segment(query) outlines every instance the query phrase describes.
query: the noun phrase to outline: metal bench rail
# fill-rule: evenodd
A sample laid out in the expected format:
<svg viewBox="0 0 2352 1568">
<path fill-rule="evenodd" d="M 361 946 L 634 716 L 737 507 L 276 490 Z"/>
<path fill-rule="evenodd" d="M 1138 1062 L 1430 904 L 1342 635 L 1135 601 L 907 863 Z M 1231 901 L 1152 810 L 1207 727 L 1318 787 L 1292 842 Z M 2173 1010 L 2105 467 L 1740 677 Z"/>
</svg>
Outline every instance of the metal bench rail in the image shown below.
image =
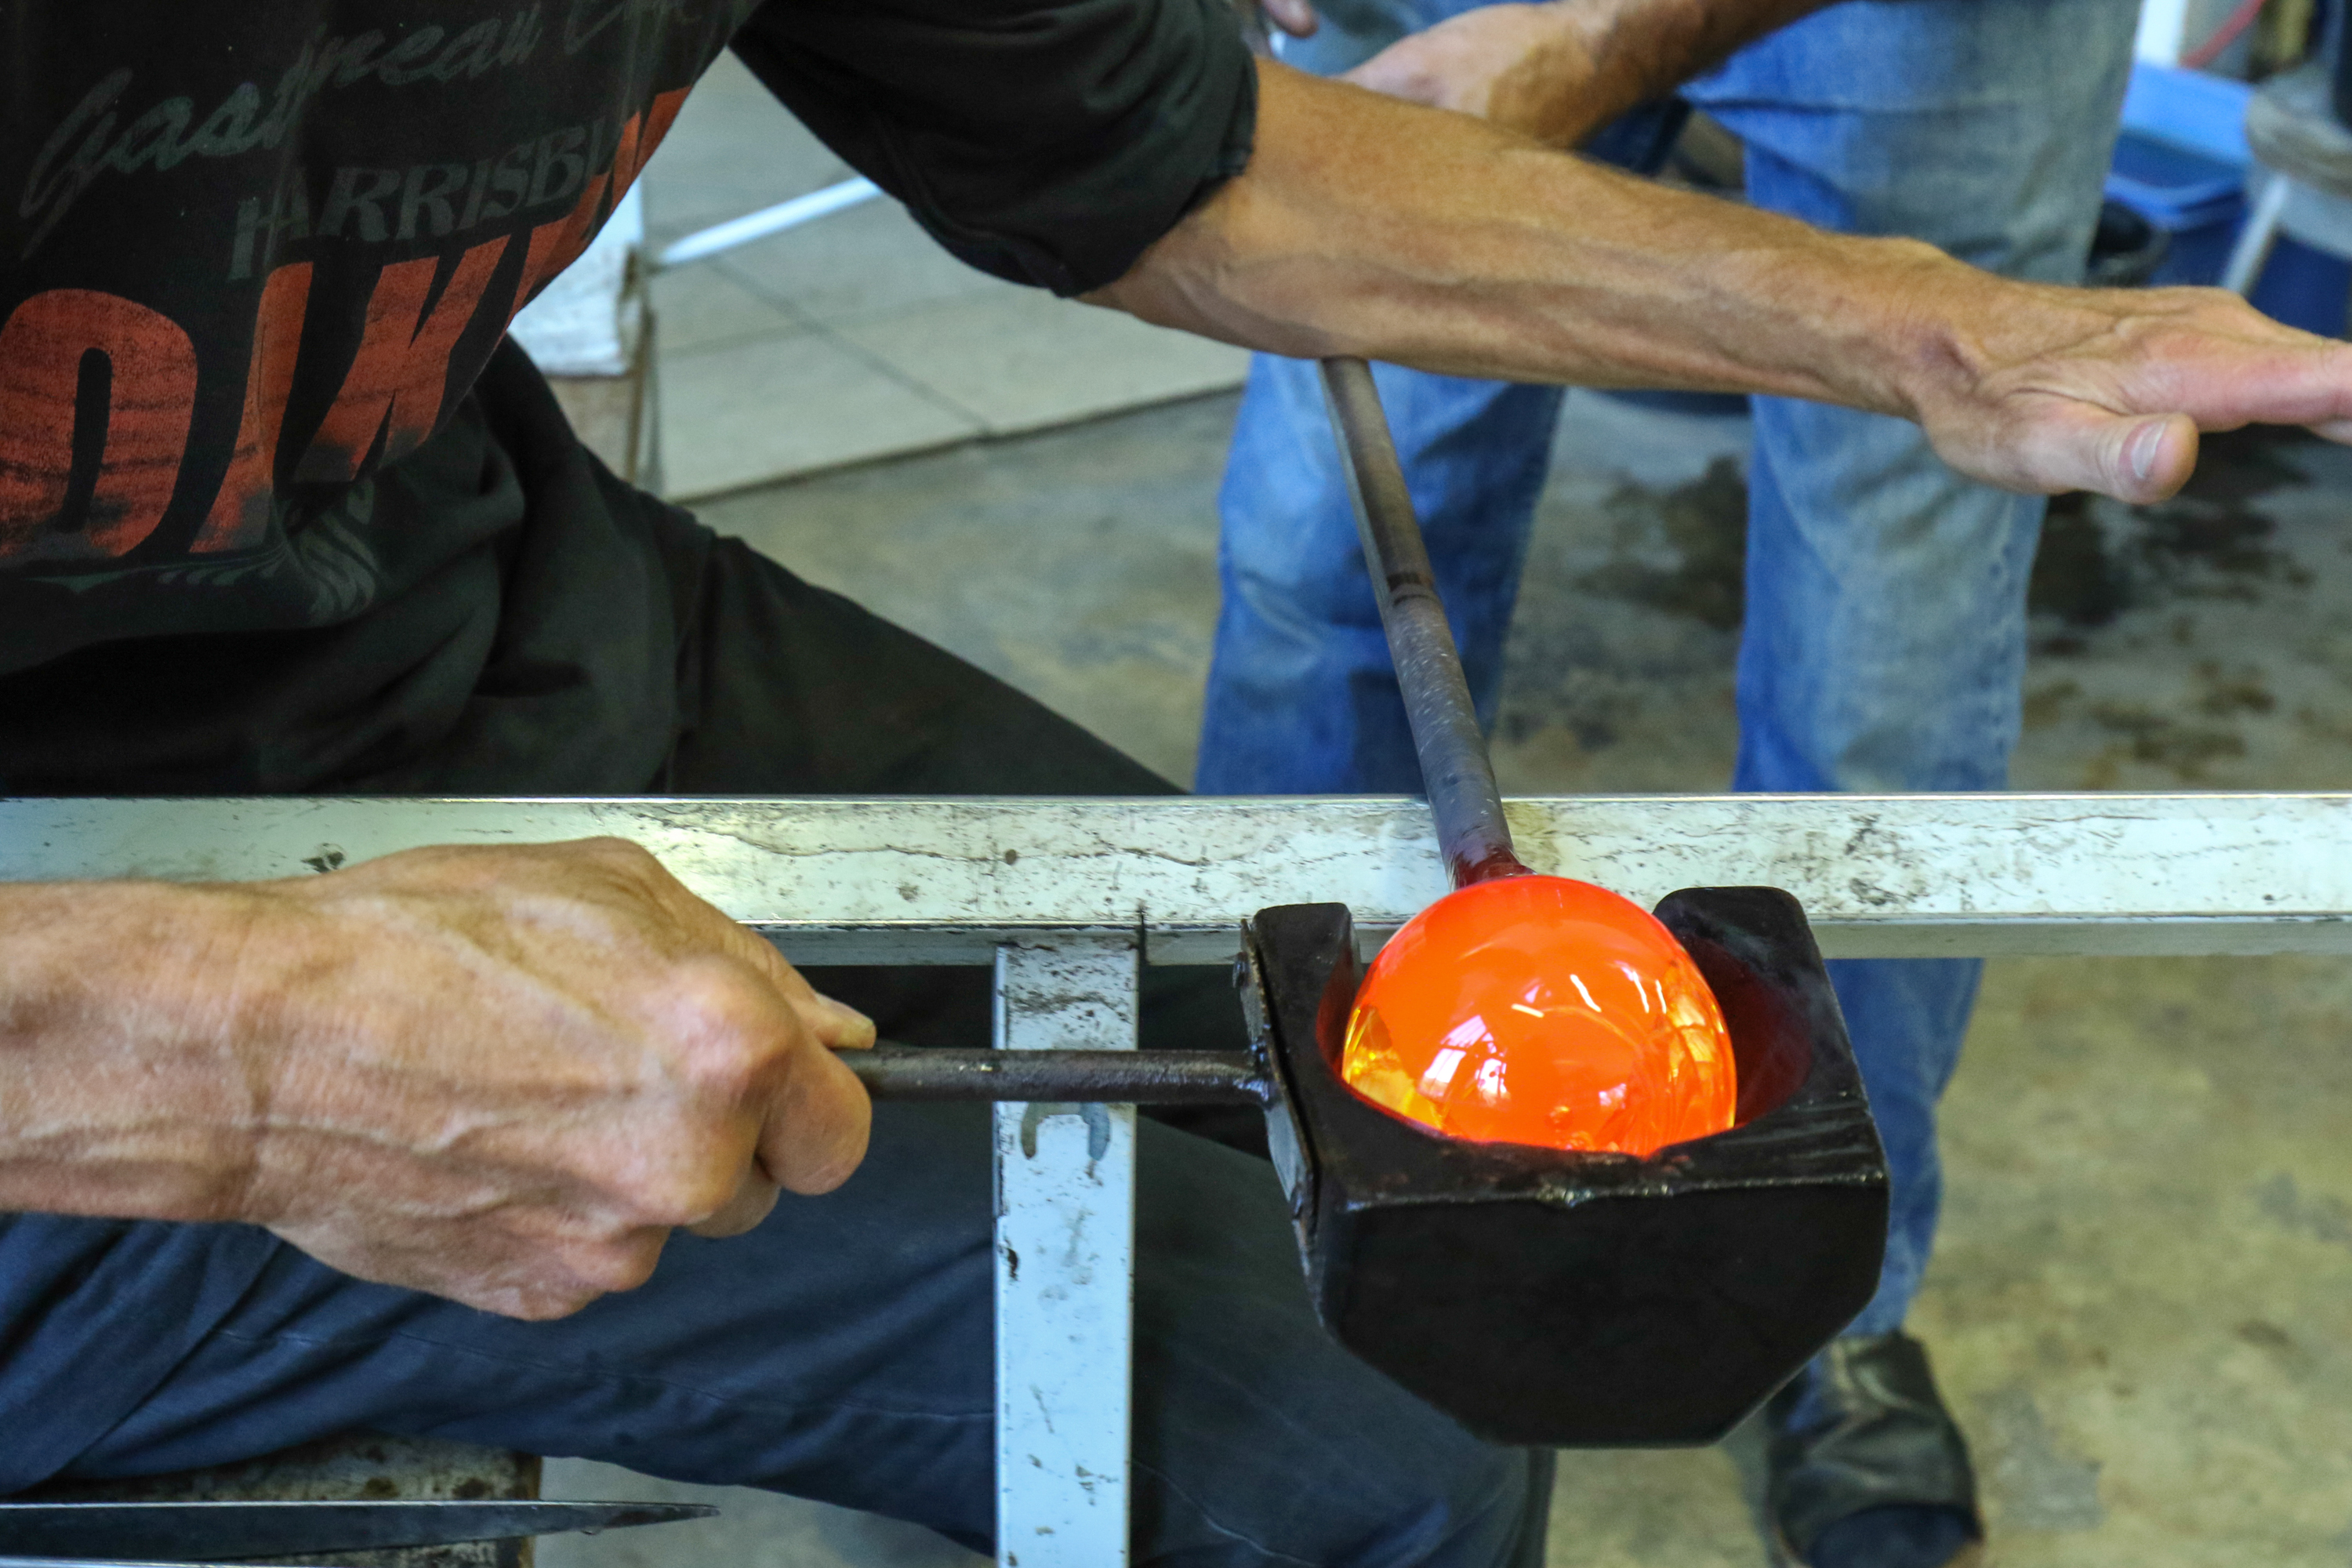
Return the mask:
<svg viewBox="0 0 2352 1568">
<path fill-rule="evenodd" d="M 1240 921 L 1269 905 L 1345 901 L 1370 946 L 1448 889 L 1424 804 L 1406 798 L 828 798 L 411 801 L 335 798 L 0 801 L 0 879 L 241 879 L 306 875 L 427 843 L 531 843 L 609 834 L 643 843 L 698 893 L 803 963 L 996 963 L 998 1046 L 1016 1049 L 1133 1047 L 1136 963 L 1227 963 L 1237 951 Z M 1544 797 L 1506 803 L 1514 838 L 1530 866 L 1605 884 L 1647 905 L 1679 887 L 1769 884 L 1799 898 L 1830 957 L 2352 952 L 2352 795 L 2215 794 Z M 1013 1104 L 996 1108 L 999 1559 L 1010 1568 L 1106 1568 L 1127 1562 L 1134 1142 L 1132 1108 Z"/>
</svg>

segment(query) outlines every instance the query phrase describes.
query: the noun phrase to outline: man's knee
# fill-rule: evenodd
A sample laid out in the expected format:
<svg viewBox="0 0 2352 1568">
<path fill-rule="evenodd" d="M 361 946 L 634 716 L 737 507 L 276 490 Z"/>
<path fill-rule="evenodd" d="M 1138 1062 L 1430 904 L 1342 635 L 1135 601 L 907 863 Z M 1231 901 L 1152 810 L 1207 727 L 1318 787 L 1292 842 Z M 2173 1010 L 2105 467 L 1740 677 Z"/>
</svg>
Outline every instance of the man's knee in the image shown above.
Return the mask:
<svg viewBox="0 0 2352 1568">
<path fill-rule="evenodd" d="M 1139 1560 L 1197 1565 L 1314 1564 L 1314 1568 L 1516 1568 L 1531 1517 L 1539 1521 L 1548 1488 L 1525 1450 L 1486 1445 L 1340 1348 L 1316 1320 L 1302 1279 L 1279 1184 L 1268 1164 L 1150 1124 L 1141 1132 L 1138 1224 L 1136 1457 Z"/>
<path fill-rule="evenodd" d="M 1549 1453 L 1486 1445 L 1432 1415 L 1447 1433 L 1433 1443 L 1423 1436 L 1400 1446 L 1393 1429 L 1361 1431 L 1351 1442 L 1290 1445 L 1249 1457 L 1252 1475 L 1243 1483 L 1201 1493 L 1180 1479 L 1146 1473 L 1137 1533 L 1139 1561 L 1209 1568 L 1539 1568 L 1551 1474 Z"/>
</svg>

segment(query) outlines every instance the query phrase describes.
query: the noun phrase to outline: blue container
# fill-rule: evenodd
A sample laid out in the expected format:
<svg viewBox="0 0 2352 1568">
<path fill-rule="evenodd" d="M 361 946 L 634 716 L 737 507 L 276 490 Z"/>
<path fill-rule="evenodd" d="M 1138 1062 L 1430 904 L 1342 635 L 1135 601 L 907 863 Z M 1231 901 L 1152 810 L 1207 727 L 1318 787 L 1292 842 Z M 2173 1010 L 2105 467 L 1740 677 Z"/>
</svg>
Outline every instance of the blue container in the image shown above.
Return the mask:
<svg viewBox="0 0 2352 1568">
<path fill-rule="evenodd" d="M 2186 68 L 2135 62 L 2120 119 L 2125 131 L 2204 155 L 2241 172 L 2252 162 L 2243 128 L 2246 108 L 2252 90 L 2249 84 Z"/>
<path fill-rule="evenodd" d="M 2243 169 L 2126 130 L 2118 137 L 2113 168 L 2105 185 L 2107 196 L 2131 208 L 2170 237 L 2170 249 L 2150 279 L 2151 284 L 2213 284 L 2219 280 L 2244 216 Z"/>
<path fill-rule="evenodd" d="M 2245 175 L 2252 161 L 2242 132 L 2245 106 L 2252 90 L 2246 84 L 2189 70 L 2136 63 L 2106 193 L 2170 235 L 2170 251 L 2150 281 L 2158 284 L 2217 284 L 2245 219 Z M 2252 295 L 2252 303 L 2277 321 L 2326 336 L 2345 336 L 2352 263 L 2283 237 L 2276 246 Z"/>
</svg>

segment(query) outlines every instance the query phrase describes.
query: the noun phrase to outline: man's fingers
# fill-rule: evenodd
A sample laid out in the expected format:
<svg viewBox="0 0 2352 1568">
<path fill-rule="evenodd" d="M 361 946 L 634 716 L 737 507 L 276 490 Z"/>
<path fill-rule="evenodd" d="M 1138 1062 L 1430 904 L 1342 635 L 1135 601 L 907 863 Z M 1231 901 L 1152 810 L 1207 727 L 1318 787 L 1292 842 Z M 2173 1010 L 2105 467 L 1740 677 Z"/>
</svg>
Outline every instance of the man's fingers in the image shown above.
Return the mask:
<svg viewBox="0 0 2352 1568">
<path fill-rule="evenodd" d="M 831 1192 L 849 1177 L 865 1155 L 870 1131 L 871 1103 L 862 1084 L 829 1049 L 814 1048 L 799 1053 L 763 1123 L 759 1144 L 759 1164 L 782 1188 L 807 1196 Z"/>
<path fill-rule="evenodd" d="M 1261 8 L 1266 17 L 1283 31 L 1294 37 L 1304 37 L 1311 36 L 1318 27 L 1318 18 L 1312 0 L 1261 0 Z"/>
<path fill-rule="evenodd" d="M 698 1237 L 719 1238 L 741 1235 L 756 1227 L 772 1211 L 779 1198 L 780 1189 L 756 1163 L 748 1172 L 734 1198 L 719 1212 L 688 1228 Z"/>
<path fill-rule="evenodd" d="M 877 1041 L 877 1026 L 873 1020 L 854 1007 L 821 994 L 811 992 L 814 1002 L 824 1013 L 830 1027 L 819 1033 L 823 1043 L 835 1049 L 870 1049 Z"/>
<path fill-rule="evenodd" d="M 725 947 L 749 963 L 772 985 L 803 1024 L 820 1043 L 834 1049 L 865 1049 L 874 1045 L 877 1031 L 874 1022 L 854 1007 L 816 992 L 806 980 L 765 938 L 712 910 L 713 917 L 725 924 Z"/>
<path fill-rule="evenodd" d="M 876 1042 L 877 1027 L 872 1020 L 854 1007 L 814 991 L 779 957 L 776 961 L 800 984 L 789 989 L 780 984 L 779 989 L 804 1028 L 822 1045 L 835 1050 L 870 1048 Z"/>
<path fill-rule="evenodd" d="M 765 977 L 824 1043 L 835 1048 L 863 1048 L 873 1044 L 874 1024 L 855 1009 L 816 994 L 796 969 L 763 936 L 732 920 L 682 884 L 652 855 L 628 840 L 608 838 L 574 841 L 573 845 L 551 847 L 572 849 L 608 861 L 651 889 L 692 940 L 715 942 L 720 949 L 749 963 Z"/>
<path fill-rule="evenodd" d="M 2221 295 L 2196 322 L 2210 334 L 2191 352 L 2180 353 L 2168 373 L 2146 388 L 2158 399 L 2192 416 L 2206 429 L 2233 429 L 2248 424 L 2298 425 L 2313 427 L 2352 420 L 2352 345 L 2307 334 L 2267 321 L 2233 296 Z"/>
</svg>

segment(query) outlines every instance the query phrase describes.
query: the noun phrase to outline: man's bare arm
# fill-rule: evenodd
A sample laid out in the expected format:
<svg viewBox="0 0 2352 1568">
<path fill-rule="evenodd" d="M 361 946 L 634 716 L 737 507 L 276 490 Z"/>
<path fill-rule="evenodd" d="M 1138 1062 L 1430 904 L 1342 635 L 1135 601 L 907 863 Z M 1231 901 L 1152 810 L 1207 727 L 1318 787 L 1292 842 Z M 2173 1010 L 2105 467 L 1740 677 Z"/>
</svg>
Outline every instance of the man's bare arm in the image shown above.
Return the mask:
<svg viewBox="0 0 2352 1568">
<path fill-rule="evenodd" d="M 1357 354 L 1448 374 L 1572 384 L 1664 386 L 1787 395 L 1914 418 L 1952 466 L 1985 481 L 2028 492 L 2088 489 L 2137 502 L 2172 494 L 2193 468 L 2198 432 L 2258 422 L 2307 426 L 2335 440 L 2352 436 L 2352 347 L 2280 327 L 2216 289 L 2086 290 L 2016 283 L 1971 268 L 1917 241 L 1832 236 L 1780 216 L 1635 180 L 1461 115 L 1425 108 L 1262 62 L 1258 135 L 1251 163 L 1093 300 L 1154 321 L 1286 355 Z"/>
<path fill-rule="evenodd" d="M 567 846 L 414 850 L 327 876 L 284 882 L 194 887 L 135 882 L 0 886 L 0 1209 L 260 1224 L 343 1270 L 529 1318 L 557 1315 L 647 1276 L 673 1226 L 726 1235 L 757 1223 L 782 1188 L 818 1193 L 845 1179 L 866 1146 L 865 1092 L 828 1048 L 872 1044 L 871 1024 L 816 994 L 769 946 L 695 898 L 635 846 L 593 840 Z"/>
<path fill-rule="evenodd" d="M 1544 0 L 1488 5 L 1465 12 L 1401 41 L 1349 74 L 1349 79 L 1393 96 L 1472 114 L 1561 148 L 1579 143 L 1601 125 L 1638 105 L 1660 99 L 1754 40 L 1821 7 L 1832 0 Z"/>
</svg>

